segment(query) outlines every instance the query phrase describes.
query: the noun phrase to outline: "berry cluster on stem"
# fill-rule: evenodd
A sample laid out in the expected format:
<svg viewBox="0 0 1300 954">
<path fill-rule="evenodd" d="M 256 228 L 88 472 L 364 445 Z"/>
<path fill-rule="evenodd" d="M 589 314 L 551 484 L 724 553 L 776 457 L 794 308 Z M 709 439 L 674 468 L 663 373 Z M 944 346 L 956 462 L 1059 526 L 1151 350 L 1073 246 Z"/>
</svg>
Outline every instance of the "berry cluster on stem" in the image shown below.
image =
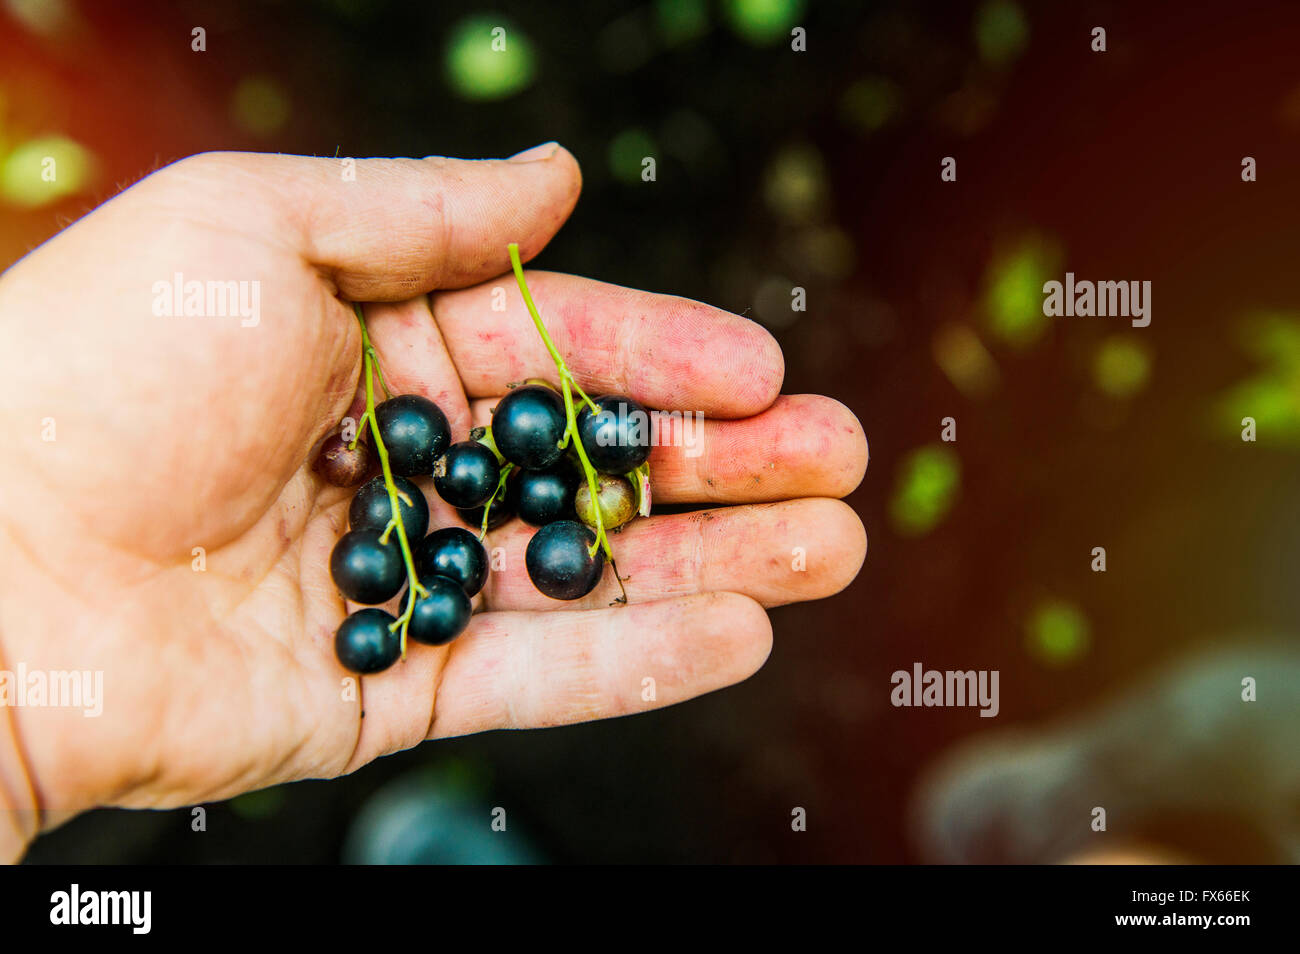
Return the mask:
<svg viewBox="0 0 1300 954">
<path fill-rule="evenodd" d="M 377 356 L 369 337 L 366 321 L 360 304 L 354 303 L 353 308 L 360 326 L 362 339 L 363 375 L 365 384 L 366 406 L 354 438 L 350 446 L 354 448 L 368 422 L 369 423 L 389 500 L 392 516 L 380 539 L 386 544 L 390 534 L 395 528 L 408 577 L 409 585 L 405 610 L 389 627 L 393 632 L 400 628 L 402 658 L 406 655 L 408 628 L 416 601 L 429 595 L 428 591 L 418 580 L 411 546 L 402 521 L 400 501 L 412 506 L 412 501 L 396 487 L 388 456 L 375 414 L 374 378 L 377 376 L 386 396 L 392 396 L 384 380 Z"/>
</svg>

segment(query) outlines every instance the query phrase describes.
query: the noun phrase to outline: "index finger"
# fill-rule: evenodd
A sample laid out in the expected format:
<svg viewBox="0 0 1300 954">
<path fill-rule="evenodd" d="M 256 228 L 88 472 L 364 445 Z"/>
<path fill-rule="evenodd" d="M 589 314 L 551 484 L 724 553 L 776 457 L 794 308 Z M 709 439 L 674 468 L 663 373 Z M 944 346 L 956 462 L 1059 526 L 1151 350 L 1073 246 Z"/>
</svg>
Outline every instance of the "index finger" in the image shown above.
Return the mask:
<svg viewBox="0 0 1300 954">
<path fill-rule="evenodd" d="M 765 411 L 777 398 L 784 377 L 784 361 L 779 345 L 763 327 L 751 321 L 694 300 L 640 291 L 560 273 L 529 271 L 524 274 L 545 326 L 578 383 L 588 394 L 620 393 L 653 408 L 691 410 L 719 417 L 745 417 Z M 432 297 L 433 314 L 470 398 L 504 394 L 509 384 L 534 376 L 556 381 L 555 366 L 535 328 L 512 275 L 469 288 L 437 292 Z"/>
</svg>

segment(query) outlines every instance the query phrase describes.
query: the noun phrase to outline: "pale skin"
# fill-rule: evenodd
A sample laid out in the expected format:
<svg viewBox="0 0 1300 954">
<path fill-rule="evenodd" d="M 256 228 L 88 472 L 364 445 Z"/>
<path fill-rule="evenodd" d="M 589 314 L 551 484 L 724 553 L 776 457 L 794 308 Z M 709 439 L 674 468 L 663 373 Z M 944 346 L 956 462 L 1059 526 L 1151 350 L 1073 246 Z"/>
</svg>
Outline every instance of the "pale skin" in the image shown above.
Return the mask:
<svg viewBox="0 0 1300 954">
<path fill-rule="evenodd" d="M 328 554 L 343 530 L 351 491 L 329 486 L 311 471 L 313 448 L 360 407 L 360 332 L 349 303 L 360 300 L 392 393 L 422 393 L 442 406 L 459 441 L 513 381 L 556 373 L 508 272 L 507 243 L 518 242 L 525 261 L 539 253 L 573 210 L 582 182 L 576 159 L 553 143 L 507 161 L 359 159 L 351 182 L 338 160 L 230 153 L 194 156 L 146 178 L 50 240 L 0 275 L 1 370 L 6 392 L 0 420 L 9 448 L 0 458 L 0 671 L 103 671 L 103 715 L 87 719 L 79 709 L 0 706 L 0 859 L 16 860 L 39 832 L 93 806 L 168 807 L 203 804 L 292 779 L 334 777 L 425 740 L 496 729 L 551 726 L 646 711 L 740 682 L 764 664 L 773 638 L 765 607 L 830 596 L 854 579 L 866 554 L 866 535 L 854 511 L 838 500 L 861 482 L 868 448 L 855 415 L 829 397 L 781 395 L 783 355 L 762 326 L 703 304 L 554 273 L 526 273 L 548 331 L 586 392 L 625 392 L 650 407 L 704 412 L 702 455 L 662 445 L 651 456 L 655 502 L 699 504 L 706 512 L 645 518 L 611 539 L 632 602 L 612 607 L 613 579 L 573 605 L 546 599 L 528 583 L 522 553 L 531 531 L 515 522 L 489 535 L 505 566 L 493 573 L 468 631 L 448 647 L 412 646 L 404 661 L 349 692 L 331 641 L 347 609 L 328 576 Z M 154 315 L 154 286 L 179 272 L 188 280 L 260 281 L 260 321 Z M 426 481 L 435 527 L 455 522 Z M 505 311 L 492 308 L 496 287 L 505 289 Z M 643 699 L 644 679 L 654 679 L 655 700 Z"/>
</svg>

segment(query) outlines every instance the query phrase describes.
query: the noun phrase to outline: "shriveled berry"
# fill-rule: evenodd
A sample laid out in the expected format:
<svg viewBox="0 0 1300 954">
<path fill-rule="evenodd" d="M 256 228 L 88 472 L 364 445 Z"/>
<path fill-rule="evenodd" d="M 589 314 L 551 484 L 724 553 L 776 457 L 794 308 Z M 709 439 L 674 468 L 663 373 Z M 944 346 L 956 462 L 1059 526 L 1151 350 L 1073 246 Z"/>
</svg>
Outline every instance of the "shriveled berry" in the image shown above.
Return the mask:
<svg viewBox="0 0 1300 954">
<path fill-rule="evenodd" d="M 364 480 L 370 469 L 373 459 L 372 453 L 368 445 L 362 440 L 358 440 L 353 448 L 339 435 L 333 435 L 324 441 L 313 465 L 313 470 L 329 483 L 339 487 L 348 487 L 355 486 Z"/>
</svg>

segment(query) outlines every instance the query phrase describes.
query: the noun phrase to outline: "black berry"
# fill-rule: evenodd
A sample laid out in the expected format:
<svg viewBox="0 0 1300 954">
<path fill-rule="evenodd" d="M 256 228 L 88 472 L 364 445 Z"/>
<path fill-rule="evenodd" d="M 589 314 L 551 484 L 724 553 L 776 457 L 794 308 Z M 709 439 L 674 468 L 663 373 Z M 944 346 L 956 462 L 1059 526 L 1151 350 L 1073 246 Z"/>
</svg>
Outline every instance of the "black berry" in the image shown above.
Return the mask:
<svg viewBox="0 0 1300 954">
<path fill-rule="evenodd" d="M 484 444 L 471 440 L 455 443 L 434 463 L 433 474 L 435 487 L 443 500 L 455 507 L 465 509 L 481 506 L 490 498 L 497 488 L 499 477 L 499 468 L 496 455 Z"/>
<path fill-rule="evenodd" d="M 557 520 L 575 518 L 574 498 L 581 476 L 577 469 L 566 459 L 562 459 L 546 470 L 521 472 L 510 488 L 510 503 L 520 518 L 535 526 L 544 526 Z"/>
<path fill-rule="evenodd" d="M 591 592 L 600 580 L 606 559 L 600 549 L 591 557 L 588 552 L 596 538 L 592 531 L 576 521 L 556 521 L 540 529 L 530 541 L 526 551 L 526 566 L 528 574 L 535 587 L 545 595 L 554 599 L 567 600 L 577 599 Z"/>
<path fill-rule="evenodd" d="M 510 501 L 508 497 L 504 500 L 499 498 L 493 503 L 488 516 L 488 530 L 495 529 L 505 523 L 515 515 Z M 484 506 L 471 509 L 458 509 L 457 513 L 462 520 L 477 530 L 482 527 L 484 514 Z M 513 480 L 507 479 L 507 495 Z"/>
<path fill-rule="evenodd" d="M 409 477 L 430 477 L 434 461 L 445 452 L 450 442 L 450 429 L 445 415 L 435 403 L 419 395 L 405 394 L 382 402 L 375 409 L 375 418 L 388 455 L 390 467 L 397 474 Z"/>
<path fill-rule="evenodd" d="M 596 415 L 584 404 L 576 419 L 579 435 L 591 464 L 600 472 L 610 474 L 625 474 L 644 463 L 649 456 L 651 443 L 651 422 L 649 414 L 643 406 L 630 398 L 618 396 L 607 396 L 593 399 L 601 412 Z"/>
<path fill-rule="evenodd" d="M 400 656 L 400 634 L 389 629 L 396 619 L 384 610 L 373 608 L 366 608 L 349 615 L 340 626 L 335 635 L 335 651 L 339 662 L 348 669 L 359 674 L 369 674 L 379 672 L 390 667 Z"/>
<path fill-rule="evenodd" d="M 454 639 L 467 627 L 471 614 L 470 598 L 455 581 L 442 576 L 434 576 L 421 580 L 430 595 L 416 600 L 408 626 L 408 636 L 418 642 L 429 645 L 443 645 Z"/>
<path fill-rule="evenodd" d="M 486 550 L 473 533 L 461 527 L 448 527 L 436 531 L 415 545 L 413 556 L 417 575 L 422 583 L 435 576 L 447 577 L 460 585 L 468 597 L 479 593 L 487 578 L 489 568 Z"/>
<path fill-rule="evenodd" d="M 505 459 L 525 469 L 538 470 L 548 468 L 560 458 L 562 451 L 558 445 L 566 429 L 565 409 L 562 397 L 550 388 L 537 385 L 525 385 L 510 391 L 498 404 L 493 413 L 491 428 L 496 446 Z"/>
<path fill-rule="evenodd" d="M 352 530 L 368 529 L 382 533 L 387 527 L 392 517 L 391 505 L 386 486 L 382 476 L 376 476 L 365 484 L 354 497 L 349 509 L 349 524 Z M 408 479 L 401 477 L 394 477 L 395 488 L 411 500 L 409 505 L 399 497 L 399 504 L 403 526 L 408 540 L 413 543 L 423 537 L 427 530 L 430 516 L 427 501 L 418 486 Z"/>
<path fill-rule="evenodd" d="M 601 473 L 627 473 L 641 466 L 650 455 L 650 412 L 632 399 L 613 395 L 592 399 L 602 413 L 591 413 L 591 408 L 583 404 L 577 415 L 577 431 L 591 466 Z"/>
<path fill-rule="evenodd" d="M 402 587 L 406 575 L 401 551 L 394 534 L 387 544 L 380 542 L 380 532 L 373 530 L 353 530 L 344 535 L 334 547 L 330 560 L 331 575 L 340 592 L 351 601 L 366 604 L 377 604 L 385 602 L 395 596 Z"/>
</svg>

